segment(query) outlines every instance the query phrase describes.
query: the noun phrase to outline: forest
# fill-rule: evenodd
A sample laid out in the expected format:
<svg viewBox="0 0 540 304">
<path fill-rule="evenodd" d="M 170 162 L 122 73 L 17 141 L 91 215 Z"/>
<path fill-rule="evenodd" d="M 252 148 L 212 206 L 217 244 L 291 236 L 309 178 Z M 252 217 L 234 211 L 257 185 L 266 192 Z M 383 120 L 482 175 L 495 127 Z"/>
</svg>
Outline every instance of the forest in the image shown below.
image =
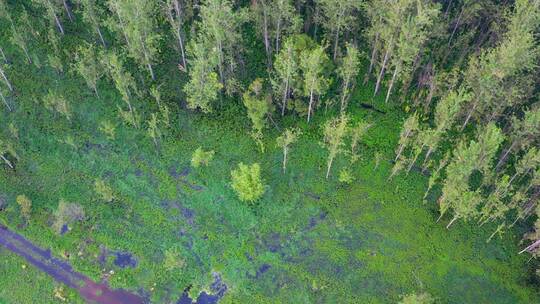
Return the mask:
<svg viewBox="0 0 540 304">
<path fill-rule="evenodd" d="M 540 303 L 540 0 L 0 0 L 0 303 L 406 303 Z"/>
</svg>

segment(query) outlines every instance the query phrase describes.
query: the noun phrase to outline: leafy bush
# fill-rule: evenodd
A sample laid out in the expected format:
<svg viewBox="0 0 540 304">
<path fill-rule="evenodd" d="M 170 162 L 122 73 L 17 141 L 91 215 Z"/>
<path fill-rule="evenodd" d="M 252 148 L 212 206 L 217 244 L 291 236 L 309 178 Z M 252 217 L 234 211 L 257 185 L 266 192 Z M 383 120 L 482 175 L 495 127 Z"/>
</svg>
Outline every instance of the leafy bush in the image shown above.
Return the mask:
<svg viewBox="0 0 540 304">
<path fill-rule="evenodd" d="M 345 184 L 350 184 L 354 181 L 354 177 L 349 169 L 345 168 L 340 171 L 338 181 Z"/>
<path fill-rule="evenodd" d="M 114 199 L 114 194 L 112 189 L 106 182 L 101 179 L 96 179 L 95 183 L 94 184 L 94 189 L 96 193 L 103 201 L 108 202 L 108 203 L 113 201 Z"/>
<path fill-rule="evenodd" d="M 16 197 L 16 201 L 19 206 L 20 206 L 20 210 L 21 214 L 25 220 L 29 220 L 30 219 L 32 203 L 30 199 L 27 196 L 23 195 L 19 195 Z"/>
<path fill-rule="evenodd" d="M 191 163 L 192 167 L 197 168 L 201 166 L 208 166 L 209 164 L 212 160 L 214 155 L 214 151 L 212 150 L 208 151 L 204 151 L 201 147 L 198 147 L 194 152 L 192 156 Z"/>
<path fill-rule="evenodd" d="M 400 302 L 398 303 L 403 304 L 430 304 L 435 303 L 435 298 L 430 295 L 429 293 L 423 292 L 424 293 L 417 294 L 415 293 L 404 296 Z"/>
<path fill-rule="evenodd" d="M 237 170 L 236 169 L 231 172 L 232 180 L 232 186 L 241 201 L 249 202 L 253 202 L 261 198 L 265 191 L 265 187 L 261 178 L 260 173 L 260 165 L 257 163 L 252 164 L 251 166 L 240 163 Z"/>
</svg>

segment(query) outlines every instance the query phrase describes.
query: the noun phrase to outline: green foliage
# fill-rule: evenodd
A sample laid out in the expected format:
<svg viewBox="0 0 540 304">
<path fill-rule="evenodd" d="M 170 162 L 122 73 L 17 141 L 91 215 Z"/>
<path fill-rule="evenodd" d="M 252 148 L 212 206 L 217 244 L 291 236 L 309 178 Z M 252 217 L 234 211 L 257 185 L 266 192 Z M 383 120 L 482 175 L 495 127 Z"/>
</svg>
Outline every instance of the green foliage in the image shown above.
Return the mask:
<svg viewBox="0 0 540 304">
<path fill-rule="evenodd" d="M 355 179 L 350 169 L 351 168 L 342 168 L 344 169 L 340 170 L 338 179 L 340 183 L 348 184 L 352 184 L 352 181 L 353 183 Z"/>
<path fill-rule="evenodd" d="M 283 157 L 282 168 L 285 173 L 288 158 L 288 154 L 290 149 L 290 146 L 298 140 L 298 139 L 302 134 L 301 130 L 297 128 L 287 128 L 278 138 L 277 136 L 276 142 L 277 146 L 282 148 L 283 150 Z"/>
<path fill-rule="evenodd" d="M 113 201 L 115 197 L 114 193 L 111 187 L 103 180 L 99 178 L 95 180 L 94 185 L 94 190 L 97 195 L 98 195 L 99 199 L 104 201 L 105 202 L 109 203 Z"/>
<path fill-rule="evenodd" d="M 424 292 L 418 294 L 414 293 L 404 296 L 403 297 L 399 304 L 434 304 L 436 299 L 426 292 Z"/>
<path fill-rule="evenodd" d="M 239 163 L 238 168 L 231 171 L 232 183 L 232 187 L 237 194 L 240 200 L 245 202 L 252 203 L 260 199 L 263 195 L 265 191 L 265 186 L 261 177 L 260 166 L 257 162 L 251 165 L 246 165 L 242 163 Z"/>
<path fill-rule="evenodd" d="M 71 108 L 68 102 L 64 96 L 56 91 L 49 90 L 47 95 L 45 95 L 43 99 L 43 103 L 46 108 L 51 111 L 59 114 L 63 116 L 68 120 L 71 120 L 72 114 Z"/>
<path fill-rule="evenodd" d="M 163 264 L 164 263 L 165 268 L 170 271 L 173 271 L 184 268 L 186 263 L 185 259 L 183 258 L 182 257 L 181 251 L 176 247 L 171 247 L 165 251 Z"/>
<path fill-rule="evenodd" d="M 215 152 L 213 150 L 205 151 L 200 147 L 193 152 L 191 160 L 191 166 L 195 168 L 198 168 L 202 166 L 208 166 L 212 160 L 214 156 Z"/>
<path fill-rule="evenodd" d="M 22 217 L 27 221 L 29 221 L 31 216 L 32 206 L 32 201 L 25 195 L 19 195 L 16 197 L 16 201 L 19 206 Z"/>
<path fill-rule="evenodd" d="M 345 151 L 344 147 L 345 143 L 344 138 L 348 134 L 350 127 L 348 126 L 349 118 L 347 115 L 342 114 L 341 116 L 329 120 L 325 123 L 323 131 L 324 131 L 324 144 L 328 151 L 327 164 L 326 179 L 328 179 L 333 162 L 336 157 L 337 156 Z"/>
<path fill-rule="evenodd" d="M 99 95 L 97 85 L 98 80 L 103 76 L 103 69 L 94 46 L 91 44 L 86 43 L 85 45 L 79 47 L 75 56 L 75 61 L 74 68 L 77 73 L 84 78 L 89 88 L 93 90 L 97 97 Z"/>
<path fill-rule="evenodd" d="M 212 112 L 212 104 L 218 98 L 219 92 L 223 87 L 221 83 L 218 81 L 218 77 L 214 70 L 217 58 L 216 52 L 208 50 L 201 43 L 192 43 L 189 49 L 193 57 L 190 64 L 191 67 L 189 71 L 190 79 L 183 89 L 187 97 L 188 108 L 193 109 L 199 109 L 204 113 L 208 113 Z"/>
<path fill-rule="evenodd" d="M 315 102 L 315 95 L 324 95 L 328 89 L 331 82 L 331 80 L 326 74 L 325 67 L 329 60 L 324 48 L 322 46 L 318 46 L 311 50 L 306 50 L 302 52 L 300 60 L 300 65 L 303 75 L 303 95 L 309 98 L 307 120 L 309 123 L 312 113 L 316 107 Z"/>
</svg>

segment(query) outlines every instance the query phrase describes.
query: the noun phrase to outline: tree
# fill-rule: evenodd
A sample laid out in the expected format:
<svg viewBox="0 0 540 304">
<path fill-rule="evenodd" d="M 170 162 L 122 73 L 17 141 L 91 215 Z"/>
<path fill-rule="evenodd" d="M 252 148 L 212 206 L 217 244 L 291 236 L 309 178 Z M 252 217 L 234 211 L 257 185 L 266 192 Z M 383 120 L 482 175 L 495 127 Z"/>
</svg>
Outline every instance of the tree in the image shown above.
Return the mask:
<svg viewBox="0 0 540 304">
<path fill-rule="evenodd" d="M 447 229 L 458 219 L 468 220 L 479 215 L 478 207 L 482 200 L 481 194 L 479 189 L 471 189 L 469 179 L 473 172 L 477 170 L 486 175 L 493 157 L 503 139 L 501 131 L 492 123 L 486 126 L 477 136 L 477 140 L 472 140 L 468 146 L 461 142 L 454 151 L 452 160 L 446 170 L 446 179 L 444 183 L 441 196 L 439 200 L 441 214 L 439 219 L 443 216 L 448 209 L 452 209 L 454 214 L 452 220 L 448 223 Z"/>
<path fill-rule="evenodd" d="M 248 90 L 243 95 L 243 103 L 246 107 L 248 116 L 252 124 L 252 137 L 256 140 L 262 151 L 264 151 L 264 147 L 261 140 L 263 130 L 266 126 L 266 118 L 270 112 L 270 106 L 268 96 L 264 93 L 263 82 L 262 78 L 258 78 L 253 81 Z"/>
<path fill-rule="evenodd" d="M 101 23 L 100 17 L 105 15 L 104 11 L 101 7 L 96 0 L 77 0 L 79 6 L 80 4 L 83 21 L 89 25 L 95 33 L 97 33 L 101 43 L 106 48 L 106 44 L 101 30 Z"/>
<path fill-rule="evenodd" d="M 209 164 L 212 160 L 214 156 L 215 152 L 212 150 L 206 151 L 201 148 L 203 147 L 198 147 L 193 153 L 191 160 L 191 166 L 195 168 L 198 168 L 202 166 L 208 166 Z"/>
<path fill-rule="evenodd" d="M 342 81 L 341 98 L 340 96 L 341 106 L 341 112 L 345 111 L 347 107 L 350 95 L 353 90 L 360 67 L 360 63 L 359 52 L 355 46 L 351 44 L 346 44 L 347 54 L 343 59 L 338 69 L 338 74 Z"/>
<path fill-rule="evenodd" d="M 391 56 L 390 64 L 395 68 L 389 84 L 385 100 L 387 103 L 395 82 L 399 76 L 404 81 L 410 78 L 414 69 L 412 64 L 418 59 L 422 47 L 428 38 L 432 26 L 439 13 L 440 6 L 432 4 L 428 1 L 416 1 L 415 12 L 411 13 L 408 18 L 401 22 L 401 27 L 398 31 L 395 47 L 395 56 Z"/>
<path fill-rule="evenodd" d="M 261 198 L 265 191 L 265 187 L 262 179 L 260 173 L 260 166 L 257 162 L 251 165 L 246 165 L 242 163 L 239 163 L 238 168 L 232 171 L 231 170 L 232 183 L 232 187 L 237 194 L 240 200 L 245 202 L 252 203 Z"/>
<path fill-rule="evenodd" d="M 530 80 L 540 54 L 540 50 L 534 39 L 535 30 L 540 24 L 540 6 L 528 0 L 520 0 L 516 2 L 514 11 L 509 21 L 508 30 L 504 35 L 499 45 L 492 49 L 484 51 L 477 59 L 471 61 L 465 73 L 465 85 L 470 88 L 473 94 L 471 101 L 464 105 L 466 114 L 462 127 L 463 130 L 473 116 L 478 119 L 483 119 L 485 123 L 492 121 L 507 109 L 514 107 L 525 99 L 531 85 Z"/>
<path fill-rule="evenodd" d="M 12 26 L 12 31 L 11 42 L 22 50 L 26 57 L 28 63 L 32 64 L 32 60 L 29 54 L 29 50 L 28 41 L 30 40 L 30 36 L 32 36 L 32 27 L 27 12 L 24 8 L 19 18 L 19 21 L 17 25 L 14 24 L 12 20 L 11 24 Z"/>
<path fill-rule="evenodd" d="M 303 73 L 304 95 L 305 96 L 309 97 L 309 101 L 307 117 L 307 122 L 309 123 L 313 110 L 314 112 L 315 95 L 319 96 L 324 94 L 330 85 L 330 79 L 325 76 L 325 65 L 328 60 L 325 50 L 321 45 L 311 50 L 304 51 L 301 55 L 300 65 Z"/>
<path fill-rule="evenodd" d="M 116 53 L 112 52 L 108 52 L 100 55 L 102 59 L 103 64 L 107 67 L 108 73 L 112 79 L 123 100 L 128 107 L 130 115 L 126 116 L 121 108 L 119 109 L 121 115 L 126 121 L 128 123 L 138 128 L 138 120 L 132 102 L 133 95 L 136 91 L 136 85 L 134 80 L 130 73 L 124 69 L 123 64 Z"/>
<path fill-rule="evenodd" d="M 293 37 L 289 37 L 286 41 L 283 48 L 276 56 L 274 64 L 274 71 L 272 79 L 272 84 L 276 96 L 280 96 L 281 100 L 281 115 L 284 116 L 288 101 L 291 91 L 294 86 L 294 82 L 298 82 L 299 70 L 299 60 L 295 48 L 295 42 Z"/>
<path fill-rule="evenodd" d="M 47 16 L 51 21 L 55 23 L 58 28 L 58 29 L 63 36 L 65 34 L 64 29 L 61 22 L 59 18 L 60 13 L 61 14 L 62 9 L 60 6 L 66 1 L 61 1 L 63 2 L 62 4 L 58 3 L 58 0 L 32 0 L 33 3 L 44 10 Z"/>
<path fill-rule="evenodd" d="M 152 140 L 154 144 L 156 149 L 159 149 L 159 145 L 162 135 L 161 131 L 159 127 L 159 121 L 157 116 L 156 113 L 151 113 L 151 116 L 149 121 L 148 122 L 147 133 L 148 135 Z"/>
<path fill-rule="evenodd" d="M 192 19 L 193 15 L 193 5 L 192 0 L 167 0 L 163 2 L 163 8 L 166 14 L 168 22 L 177 40 L 178 44 L 178 49 L 180 53 L 183 69 L 187 70 L 187 64 L 184 45 L 185 45 L 184 40 L 185 41 L 183 29 L 186 23 Z"/>
<path fill-rule="evenodd" d="M 358 11 L 362 5 L 362 1 L 356 0 L 317 0 L 317 5 L 321 7 L 322 17 L 320 21 L 322 27 L 326 29 L 327 33 L 330 37 L 329 41 L 334 40 L 333 53 L 333 60 L 336 60 L 337 56 L 340 38 L 345 32 L 352 30 L 354 25 L 357 24 L 356 16 L 358 16 Z"/>
<path fill-rule="evenodd" d="M 296 33 L 299 29 L 301 22 L 301 17 L 297 14 L 295 9 L 291 0 L 258 0 L 252 2 L 252 18 L 256 25 L 258 34 L 262 37 L 269 67 L 271 66 L 272 60 L 272 54 L 280 51 L 280 47 L 281 37 L 290 35 Z"/>
<path fill-rule="evenodd" d="M 213 48 L 217 56 L 217 62 L 219 77 L 222 87 L 229 91 L 234 90 L 233 85 L 233 81 L 236 63 L 236 59 L 241 51 L 238 47 L 241 43 L 241 37 L 239 29 L 241 22 L 241 16 L 237 13 L 233 11 L 232 3 L 228 0 L 205 0 L 200 7 L 200 21 L 197 26 L 198 30 L 198 38 L 201 43 L 208 47 Z"/>
<path fill-rule="evenodd" d="M 394 161 L 398 160 L 406 147 L 410 144 L 412 136 L 419 130 L 419 119 L 416 113 L 407 118 L 404 122 L 403 127 L 400 133 L 399 145 L 396 154 Z"/>
<path fill-rule="evenodd" d="M 218 81 L 218 77 L 214 70 L 215 64 L 217 64 L 217 57 L 215 52 L 207 50 L 201 43 L 192 43 L 189 49 L 193 57 L 191 60 L 191 68 L 189 72 L 190 80 L 184 87 L 184 91 L 186 95 L 188 109 L 199 109 L 204 113 L 208 113 L 212 112 L 212 108 L 211 104 L 217 99 L 219 92 L 222 88 L 222 84 Z"/>
<path fill-rule="evenodd" d="M 99 97 L 99 95 L 97 87 L 97 83 L 103 75 L 103 68 L 98 56 L 98 54 L 92 44 L 85 43 L 85 46 L 79 46 L 77 51 L 75 55 L 75 59 L 74 68 L 84 79 L 89 88 L 93 90 L 96 96 Z"/>
<path fill-rule="evenodd" d="M 351 144 L 350 142 L 351 148 L 350 152 L 351 158 L 351 164 L 356 162 L 357 161 L 359 157 L 358 152 L 358 146 L 361 138 L 366 134 L 368 130 L 371 126 L 371 124 L 361 120 L 357 122 L 355 126 L 350 129 L 351 137 Z"/>
<path fill-rule="evenodd" d="M 7 77 L 5 72 L 2 66 L 2 64 L 0 64 L 0 77 L 1 75 L 4 81 L 4 82 L 7 86 L 10 91 L 13 92 L 13 87 L 11 83 Z"/>
<path fill-rule="evenodd" d="M 325 123 L 324 128 L 324 144 L 328 150 L 329 154 L 327 158 L 327 164 L 326 179 L 328 179 L 333 162 L 336 157 L 337 156 L 345 151 L 344 148 L 345 142 L 344 140 L 349 131 L 349 125 L 348 127 L 349 117 L 343 114 L 340 117 L 331 119 Z"/>
<path fill-rule="evenodd" d="M 22 215 L 24 219 L 28 222 L 30 219 L 31 214 L 32 204 L 31 200 L 25 195 L 19 195 L 16 197 L 16 201 L 20 208 L 21 215 Z"/>
<path fill-rule="evenodd" d="M 154 1 L 138 0 L 110 0 L 110 7 L 117 16 L 119 24 L 116 29 L 122 31 L 127 42 L 128 55 L 140 64 L 147 68 L 153 81 L 155 77 L 152 65 L 158 52 L 158 45 L 160 37 L 155 31 L 156 25 L 154 12 L 156 11 Z"/>
<path fill-rule="evenodd" d="M 496 168 L 501 168 L 505 164 L 507 159 L 510 154 L 530 146 L 532 144 L 540 140 L 540 106 L 535 109 L 527 110 L 524 115 L 523 119 L 520 120 L 514 117 L 511 125 L 512 129 L 509 137 L 510 141 L 509 146 L 502 152 L 498 162 Z"/>
<path fill-rule="evenodd" d="M 302 134 L 302 132 L 297 128 L 287 128 L 276 140 L 277 146 L 282 148 L 283 150 L 283 160 L 282 164 L 283 172 L 285 172 L 287 163 L 289 150 L 291 145 L 295 143 Z"/>
<path fill-rule="evenodd" d="M 60 74 L 64 72 L 64 68 L 61 56 L 62 52 L 60 45 L 60 40 L 58 36 L 51 27 L 50 29 L 49 27 L 47 39 L 53 52 L 49 52 L 47 55 L 48 64 Z"/>
</svg>

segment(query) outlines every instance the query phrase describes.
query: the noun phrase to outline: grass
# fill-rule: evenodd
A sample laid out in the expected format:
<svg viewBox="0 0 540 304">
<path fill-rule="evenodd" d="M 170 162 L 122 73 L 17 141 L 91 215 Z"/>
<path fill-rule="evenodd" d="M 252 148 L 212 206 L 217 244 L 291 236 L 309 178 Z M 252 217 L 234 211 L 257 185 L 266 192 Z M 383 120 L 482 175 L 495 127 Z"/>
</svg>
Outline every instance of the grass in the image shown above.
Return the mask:
<svg viewBox="0 0 540 304">
<path fill-rule="evenodd" d="M 0 172 L 0 193 L 7 201 L 7 208 L 0 213 L 0 221 L 40 246 L 51 249 L 54 255 L 66 257 L 75 269 L 98 281 L 107 273 L 112 287 L 141 290 L 157 303 L 174 303 L 188 285 L 192 296 L 209 289 L 213 272 L 220 272 L 228 288 L 222 303 L 393 303 L 404 294 L 425 290 L 446 303 L 533 303 L 539 301 L 537 290 L 527 284 L 528 274 L 527 256 L 517 255 L 519 236 L 511 233 L 486 243 L 494 227 L 458 222 L 448 231 L 443 223 L 436 223 L 437 207 L 433 197 L 427 205 L 421 202 L 428 178 L 414 171 L 388 181 L 393 153 L 404 112 L 371 97 L 372 85 L 359 86 L 350 104 L 353 121 L 364 119 L 374 124 L 360 146 L 361 160 L 352 167 L 356 182 L 349 186 L 337 183 L 339 169 L 349 166 L 348 157 L 338 156 L 329 180 L 324 180 L 326 151 L 318 144 L 322 138 L 320 125 L 334 114 L 318 110 L 312 123 L 290 116 L 280 121 L 281 126 L 299 125 L 305 134 L 291 149 L 287 172 L 281 173 L 281 152 L 275 145 L 278 130 L 268 129 L 265 136 L 267 150 L 263 155 L 248 135 L 249 125 L 239 102 L 230 102 L 217 114 L 205 116 L 176 108 L 178 88 L 169 88 L 164 100 L 175 109 L 174 126 L 167 133 L 158 153 L 143 131 L 123 126 L 113 109 L 121 102 L 115 90 L 104 82 L 100 84 L 102 98 L 96 99 L 79 78 L 69 74 L 58 75 L 47 67 L 39 69 L 21 63 L 8 71 L 18 91 L 15 102 L 19 105 L 16 113 L 0 113 L 3 133 L 10 121 L 19 129 L 19 160 L 16 173 L 3 167 Z M 0 303 L 56 303 L 53 280 L 29 266 L 23 269 L 24 260 L 0 249 Z M 267 192 L 254 207 L 240 202 L 230 188 L 230 171 L 240 163 L 260 162 Z M 86 220 L 61 237 L 51 229 L 51 219 L 60 199 L 81 204 L 86 212 Z M 44 109 L 39 100 L 51 88 L 57 89 L 69 98 L 75 114 L 71 122 Z M 175 178 L 173 173 L 189 167 L 192 152 L 199 147 L 217 152 L 209 167 L 194 169 L 184 178 Z M 131 252 L 138 261 L 137 267 L 122 269 L 114 265 L 112 255 L 101 265 L 98 260 L 102 249 Z M 117 199 L 111 203 L 102 202 L 92 188 L 97 177 L 105 180 L 113 189 Z M 25 227 L 14 198 L 20 194 L 26 194 L 33 202 L 32 219 Z M 165 251 L 176 249 L 184 263 L 182 268 L 167 269 L 164 264 Z M 95 127 L 104 119 L 117 123 L 117 138 L 111 141 Z M 359 102 L 371 103 L 388 112 L 383 114 L 360 108 Z M 83 302 L 73 291 L 65 290 L 61 293 L 70 302 Z M 170 78 L 175 74 L 164 63 L 157 75 Z M 138 100 L 140 110 L 151 108 L 149 100 Z M 384 157 L 379 166 L 375 168 L 375 155 L 379 151 Z M 17 58 L 16 51 L 8 48 L 9 58 Z M 203 186 L 201 191 L 192 189 L 189 184 Z M 64 143 L 70 135 L 75 147 Z"/>
</svg>

